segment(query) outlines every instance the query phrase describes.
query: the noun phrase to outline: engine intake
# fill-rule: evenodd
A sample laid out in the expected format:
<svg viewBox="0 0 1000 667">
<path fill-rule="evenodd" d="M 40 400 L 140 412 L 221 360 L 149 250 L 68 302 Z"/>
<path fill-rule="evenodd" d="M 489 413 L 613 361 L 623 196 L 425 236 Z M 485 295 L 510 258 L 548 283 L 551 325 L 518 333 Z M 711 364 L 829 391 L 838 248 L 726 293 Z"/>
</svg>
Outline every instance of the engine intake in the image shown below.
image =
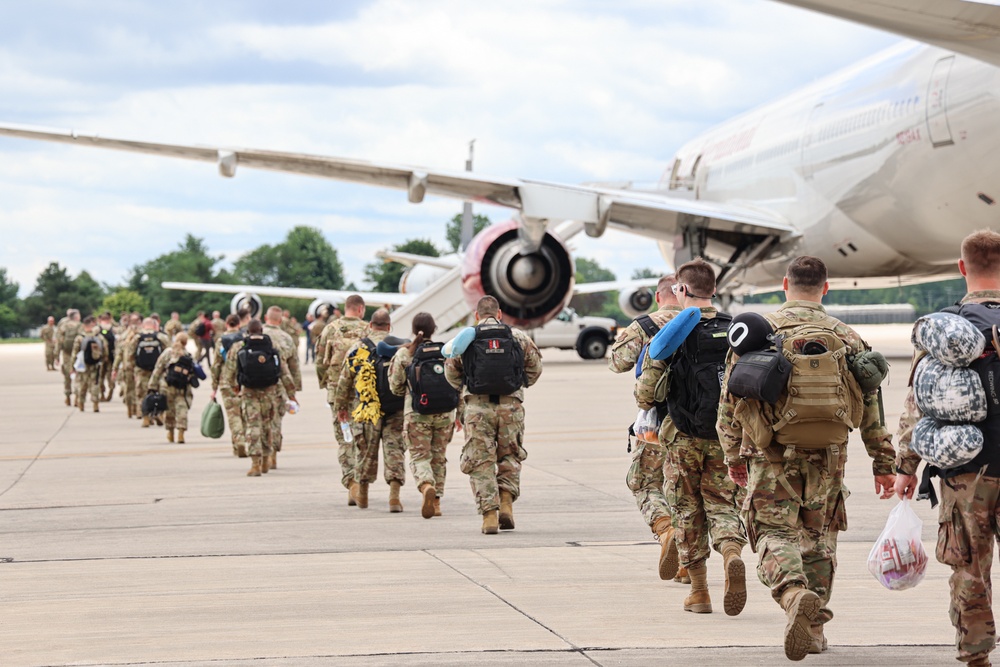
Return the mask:
<svg viewBox="0 0 1000 667">
<path fill-rule="evenodd" d="M 251 317 L 259 317 L 263 308 L 263 304 L 261 298 L 257 295 L 252 293 L 242 292 L 235 294 L 231 301 L 230 308 L 232 313 L 237 313 L 240 308 L 246 307 L 249 311 Z"/>
<path fill-rule="evenodd" d="M 653 303 L 653 293 L 651 289 L 645 287 L 641 287 L 630 290 L 622 290 L 619 295 L 618 304 L 623 313 L 633 319 L 649 311 Z"/>
</svg>

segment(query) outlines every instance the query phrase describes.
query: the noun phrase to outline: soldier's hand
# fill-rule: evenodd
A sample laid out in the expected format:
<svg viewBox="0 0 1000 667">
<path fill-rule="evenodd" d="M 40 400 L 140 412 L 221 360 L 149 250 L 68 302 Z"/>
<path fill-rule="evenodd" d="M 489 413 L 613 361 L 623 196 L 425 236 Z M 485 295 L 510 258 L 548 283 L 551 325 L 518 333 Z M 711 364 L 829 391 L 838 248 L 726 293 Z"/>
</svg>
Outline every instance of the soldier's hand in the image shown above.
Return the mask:
<svg viewBox="0 0 1000 667">
<path fill-rule="evenodd" d="M 210 396 L 211 401 L 215 401 L 217 392 L 216 390 L 213 390 Z"/>
<path fill-rule="evenodd" d="M 737 465 L 728 467 L 728 474 L 731 481 L 740 487 L 746 487 L 748 483 L 748 476 L 747 465 L 744 463 Z"/>
<path fill-rule="evenodd" d="M 896 496 L 901 499 L 911 499 L 918 486 L 917 476 L 899 473 L 895 476 L 894 491 Z"/>
<path fill-rule="evenodd" d="M 456 431 L 462 431 L 463 427 L 462 421 L 456 417 L 455 422 L 455 427 Z"/>
<path fill-rule="evenodd" d="M 348 412 L 346 409 L 338 410 L 337 416 L 339 422 L 343 423 L 348 421 Z"/>
<path fill-rule="evenodd" d="M 875 486 L 875 490 L 881 499 L 887 499 L 893 496 L 894 485 L 896 481 L 896 476 L 891 474 L 886 475 L 876 475 L 874 479 Z"/>
</svg>

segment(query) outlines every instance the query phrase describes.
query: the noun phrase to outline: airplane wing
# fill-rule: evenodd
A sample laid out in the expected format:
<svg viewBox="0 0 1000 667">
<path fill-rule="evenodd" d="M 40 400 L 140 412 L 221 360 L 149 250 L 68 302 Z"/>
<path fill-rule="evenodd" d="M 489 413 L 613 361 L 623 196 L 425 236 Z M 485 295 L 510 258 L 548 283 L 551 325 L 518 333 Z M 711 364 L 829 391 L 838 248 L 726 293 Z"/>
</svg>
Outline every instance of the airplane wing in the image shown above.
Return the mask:
<svg viewBox="0 0 1000 667">
<path fill-rule="evenodd" d="M 655 287 L 659 279 L 653 278 L 651 279 L 646 279 L 623 281 L 607 281 L 584 283 L 576 283 L 574 287 L 574 294 L 588 294 L 609 291 L 620 291 L 631 288 L 631 289 Z"/>
<path fill-rule="evenodd" d="M 393 251 L 379 251 L 375 255 L 386 262 L 395 262 L 407 266 L 412 266 L 421 264 L 443 269 L 450 269 L 457 266 L 457 259 L 453 256 L 444 258 L 419 255 L 415 254 Z"/>
<path fill-rule="evenodd" d="M 358 294 L 368 303 L 381 305 L 385 304 L 401 306 L 410 303 L 413 299 L 413 295 L 394 293 L 370 292 L 343 290 L 329 290 L 309 288 L 295 288 L 205 283 L 164 282 L 160 285 L 165 289 L 234 294 L 245 292 L 256 294 L 260 296 L 311 299 L 327 299 L 337 302 L 343 302 L 349 295 Z"/>
<path fill-rule="evenodd" d="M 964 0 L 776 0 L 783 3 L 842 18 L 897 34 L 976 58 L 1000 67 L 1000 6 Z"/>
<path fill-rule="evenodd" d="M 343 158 L 263 150 L 189 146 L 110 138 L 68 130 L 56 130 L 20 125 L 0 124 L 0 135 L 181 158 L 216 163 L 222 176 L 233 177 L 239 166 L 300 174 L 405 190 L 410 202 L 419 203 L 430 194 L 503 206 L 522 211 L 522 220 L 533 229 L 524 237 L 528 249 L 536 247 L 542 237 L 537 232 L 550 222 L 573 221 L 583 223 L 589 236 L 600 237 L 609 225 L 644 235 L 662 239 L 672 238 L 683 221 L 694 221 L 714 229 L 785 238 L 797 232 L 787 221 L 773 213 L 744 206 L 699 201 L 677 192 L 646 192 L 582 185 L 571 185 L 522 179 L 485 176 L 475 172 L 451 171 Z"/>
</svg>

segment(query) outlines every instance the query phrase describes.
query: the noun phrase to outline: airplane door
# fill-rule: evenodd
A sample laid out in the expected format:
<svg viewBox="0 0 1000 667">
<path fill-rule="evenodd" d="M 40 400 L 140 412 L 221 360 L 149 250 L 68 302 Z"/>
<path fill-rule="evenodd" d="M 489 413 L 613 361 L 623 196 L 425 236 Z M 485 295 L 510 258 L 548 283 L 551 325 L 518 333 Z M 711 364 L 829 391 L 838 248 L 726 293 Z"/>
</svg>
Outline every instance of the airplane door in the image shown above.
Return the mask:
<svg viewBox="0 0 1000 667">
<path fill-rule="evenodd" d="M 947 87 L 949 75 L 954 62 L 954 55 L 940 58 L 934 65 L 929 83 L 926 101 L 926 116 L 929 135 L 934 148 L 946 146 L 954 144 L 948 122 L 946 105 L 947 99 Z"/>
</svg>

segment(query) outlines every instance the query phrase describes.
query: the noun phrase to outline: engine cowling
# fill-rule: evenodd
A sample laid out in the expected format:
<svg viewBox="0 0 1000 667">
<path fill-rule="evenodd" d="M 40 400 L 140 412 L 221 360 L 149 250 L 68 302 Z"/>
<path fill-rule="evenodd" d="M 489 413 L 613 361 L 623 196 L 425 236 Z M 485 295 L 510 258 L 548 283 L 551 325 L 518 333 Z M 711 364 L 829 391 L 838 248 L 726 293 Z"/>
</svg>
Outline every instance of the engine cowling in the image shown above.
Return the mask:
<svg viewBox="0 0 1000 667">
<path fill-rule="evenodd" d="M 547 322 L 562 310 L 571 298 L 575 279 L 573 263 L 569 253 L 562 241 L 547 232 L 538 252 L 525 255 L 520 254 L 517 221 L 511 220 L 504 223 L 490 226 L 475 237 L 466 250 L 462 266 L 462 285 L 467 305 L 474 311 L 479 299 L 488 293 L 498 299 L 505 323 L 522 328 L 532 328 Z"/>
<path fill-rule="evenodd" d="M 261 298 L 256 294 L 244 292 L 239 292 L 231 300 L 230 308 L 232 313 L 237 313 L 240 308 L 246 307 L 250 312 L 250 317 L 259 317 L 263 309 L 263 304 Z"/>
<path fill-rule="evenodd" d="M 423 291 L 448 271 L 448 269 L 432 266 L 425 264 L 415 264 L 405 270 L 401 276 L 398 287 L 399 292 L 403 294 L 417 294 Z"/>
<path fill-rule="evenodd" d="M 629 317 L 633 319 L 643 314 L 647 313 L 652 306 L 654 301 L 653 293 L 651 289 L 643 287 L 633 289 L 620 291 L 618 301 L 619 308 Z"/>
<path fill-rule="evenodd" d="M 308 306 L 307 313 L 319 318 L 321 310 L 328 316 L 332 314 L 336 306 L 334 302 L 328 299 L 317 298 Z"/>
</svg>

